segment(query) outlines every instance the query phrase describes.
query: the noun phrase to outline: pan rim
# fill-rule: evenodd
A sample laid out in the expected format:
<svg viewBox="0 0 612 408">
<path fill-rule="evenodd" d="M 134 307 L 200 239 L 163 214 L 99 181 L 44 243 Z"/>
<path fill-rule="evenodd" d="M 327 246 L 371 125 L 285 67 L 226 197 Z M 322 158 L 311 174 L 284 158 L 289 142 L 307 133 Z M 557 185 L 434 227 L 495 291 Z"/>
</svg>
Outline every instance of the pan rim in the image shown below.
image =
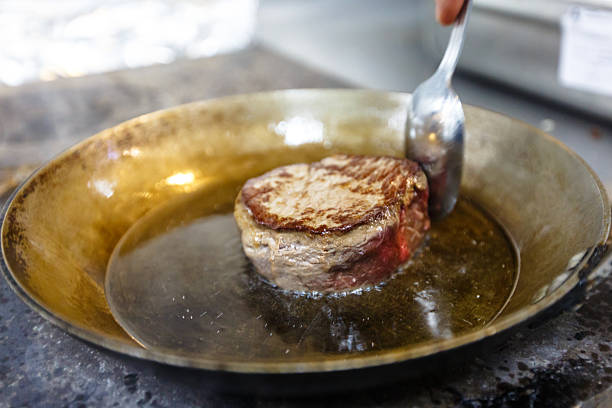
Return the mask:
<svg viewBox="0 0 612 408">
<path fill-rule="evenodd" d="M 113 351 L 130 356 L 181 367 L 245 374 L 291 374 L 342 371 L 373 367 L 419 359 L 472 344 L 518 325 L 555 304 L 581 282 L 581 276 L 597 266 L 599 249 L 604 246 L 610 231 L 611 217 L 609 200 L 599 177 L 581 157 L 560 141 L 540 129 L 517 119 L 483 108 L 478 109 L 510 119 L 529 129 L 553 143 L 577 160 L 586 168 L 599 190 L 603 215 L 603 223 L 598 243 L 587 250 L 566 281 L 535 304 L 531 304 L 494 321 L 484 328 L 442 340 L 434 340 L 419 344 L 386 350 L 375 354 L 360 354 L 353 356 L 340 356 L 327 359 L 303 362 L 297 361 L 247 361 L 225 361 L 170 355 L 142 348 L 137 345 L 102 335 L 96 332 L 76 325 L 56 315 L 39 300 L 21 286 L 6 260 L 4 239 L 0 239 L 0 270 L 11 288 L 28 306 L 47 320 L 76 337 Z M 234 99 L 275 95 L 308 94 L 319 95 L 337 93 L 350 93 L 363 96 L 370 94 L 395 100 L 409 100 L 411 94 L 407 93 L 352 89 L 289 89 L 228 96 L 198 101 L 148 113 L 123 122 L 87 138 L 55 156 L 32 173 L 8 198 L 0 213 L 1 227 L 0 238 L 4 237 L 8 223 L 7 216 L 16 199 L 40 172 L 91 142 L 109 135 L 109 129 L 137 122 L 150 120 L 160 115 L 190 106 L 199 106 L 222 102 L 230 102 Z"/>
</svg>

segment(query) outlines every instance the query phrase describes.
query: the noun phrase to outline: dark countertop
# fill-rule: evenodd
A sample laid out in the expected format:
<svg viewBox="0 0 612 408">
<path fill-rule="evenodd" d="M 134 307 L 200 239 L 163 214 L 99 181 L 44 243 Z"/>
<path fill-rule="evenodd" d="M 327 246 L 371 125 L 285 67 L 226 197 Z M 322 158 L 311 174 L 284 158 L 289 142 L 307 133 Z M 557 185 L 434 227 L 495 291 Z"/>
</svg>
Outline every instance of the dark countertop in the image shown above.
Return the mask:
<svg viewBox="0 0 612 408">
<path fill-rule="evenodd" d="M 586 301 L 537 324 L 523 327 L 491 354 L 475 356 L 470 362 L 424 378 L 348 395 L 303 399 L 273 399 L 251 396 L 224 395 L 211 391 L 199 379 L 197 372 L 175 368 L 127 357 L 84 342 L 62 331 L 28 308 L 10 289 L 5 281 L 0 282 L 0 407 L 37 406 L 158 406 L 167 407 L 212 406 L 219 407 L 320 406 L 405 407 L 409 406 L 472 407 L 572 406 L 583 400 L 585 407 L 612 406 L 612 279 L 608 279 L 587 293 Z M 272 89 L 310 87 L 342 87 L 342 83 L 257 47 L 236 54 L 89 77 L 33 84 L 17 88 L 0 88 L 0 130 L 5 143 L 0 143 L 0 163 L 4 166 L 18 166 L 47 159 L 69 145 L 100 130 L 142 113 L 195 100 L 230 94 Z M 612 259 L 608 258 L 605 268 L 612 269 Z"/>
</svg>

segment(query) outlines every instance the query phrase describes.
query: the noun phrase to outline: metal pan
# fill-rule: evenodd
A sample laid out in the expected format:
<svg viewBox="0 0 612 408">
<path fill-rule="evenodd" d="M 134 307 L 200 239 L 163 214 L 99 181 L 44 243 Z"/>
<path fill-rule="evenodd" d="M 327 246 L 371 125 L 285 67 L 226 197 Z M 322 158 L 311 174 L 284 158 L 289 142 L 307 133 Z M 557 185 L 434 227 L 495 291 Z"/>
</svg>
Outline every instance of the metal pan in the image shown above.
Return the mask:
<svg viewBox="0 0 612 408">
<path fill-rule="evenodd" d="M 11 287 L 37 312 L 72 334 L 103 347 L 132 356 L 183 367 L 197 368 L 205 380 L 227 388 L 261 392 L 322 391 L 377 383 L 408 375 L 418 375 L 426 367 L 434 367 L 455 357 L 466 356 L 467 348 L 481 347 L 555 305 L 587 280 L 602 256 L 610 229 L 610 207 L 602 185 L 591 169 L 574 153 L 546 133 L 519 121 L 479 108 L 466 106 L 467 130 L 465 173 L 461 192 L 483 207 L 503 225 L 516 244 L 520 269 L 514 292 L 499 315 L 485 326 L 432 339 L 369 352 L 332 353 L 301 357 L 248 358 L 239 353 L 231 355 L 203 351 L 200 355 L 143 347 L 133 340 L 114 319 L 104 294 L 105 273 L 111 253 L 124 234 L 151 209 L 214 185 L 238 185 L 244 180 L 280 164 L 321 158 L 334 151 L 382 155 L 401 155 L 404 150 L 403 129 L 410 96 L 405 94 L 355 90 L 293 90 L 230 97 L 190 104 L 141 116 L 95 135 L 63 153 L 36 171 L 12 196 L 2 212 L 2 270 Z"/>
</svg>

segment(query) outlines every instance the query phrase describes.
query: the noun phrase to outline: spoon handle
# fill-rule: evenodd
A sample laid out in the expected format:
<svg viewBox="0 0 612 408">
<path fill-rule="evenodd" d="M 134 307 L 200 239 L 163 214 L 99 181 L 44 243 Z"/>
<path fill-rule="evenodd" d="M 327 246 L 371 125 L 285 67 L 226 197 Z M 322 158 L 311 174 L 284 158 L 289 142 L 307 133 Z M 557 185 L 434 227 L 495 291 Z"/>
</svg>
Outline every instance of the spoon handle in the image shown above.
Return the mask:
<svg viewBox="0 0 612 408">
<path fill-rule="evenodd" d="M 466 0 L 456 19 L 450 37 L 449 42 L 442 60 L 435 74 L 443 74 L 446 82 L 450 83 L 453 74 L 460 54 L 462 49 L 466 25 L 472 5 L 472 0 Z"/>
</svg>

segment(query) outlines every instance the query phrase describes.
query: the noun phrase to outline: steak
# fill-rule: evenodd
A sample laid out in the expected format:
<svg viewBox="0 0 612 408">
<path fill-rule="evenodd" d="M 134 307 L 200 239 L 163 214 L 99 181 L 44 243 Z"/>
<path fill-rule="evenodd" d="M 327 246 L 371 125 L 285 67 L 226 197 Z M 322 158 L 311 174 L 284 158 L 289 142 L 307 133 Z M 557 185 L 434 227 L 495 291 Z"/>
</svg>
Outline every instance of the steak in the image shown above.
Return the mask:
<svg viewBox="0 0 612 408">
<path fill-rule="evenodd" d="M 428 189 L 426 177 L 417 163 L 406 159 L 349 155 L 334 155 L 315 163 L 284 166 L 247 181 L 236 199 L 234 215 L 241 234 L 244 251 L 259 273 L 272 284 L 287 290 L 325 293 L 351 290 L 379 283 L 387 278 L 408 259 L 419 245 L 430 225 L 427 210 Z"/>
</svg>

